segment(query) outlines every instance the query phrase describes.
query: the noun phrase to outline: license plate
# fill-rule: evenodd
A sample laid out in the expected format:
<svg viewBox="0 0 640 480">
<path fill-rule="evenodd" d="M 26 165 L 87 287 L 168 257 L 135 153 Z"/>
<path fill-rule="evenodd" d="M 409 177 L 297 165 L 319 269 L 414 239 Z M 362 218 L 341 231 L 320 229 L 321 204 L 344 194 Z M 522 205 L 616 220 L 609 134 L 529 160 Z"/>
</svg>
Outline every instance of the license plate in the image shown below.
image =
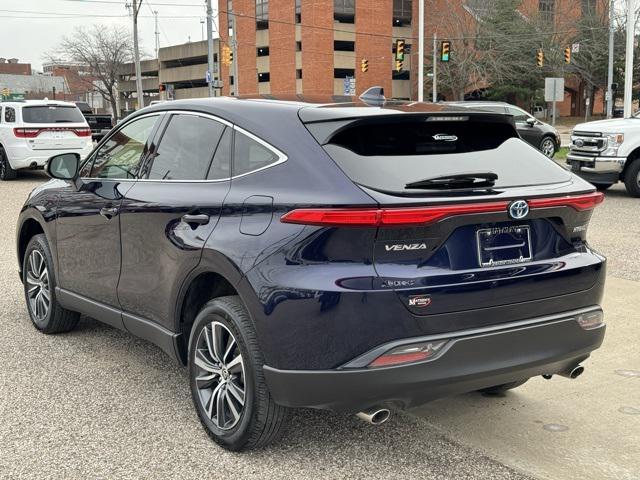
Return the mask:
<svg viewBox="0 0 640 480">
<path fill-rule="evenodd" d="M 575 172 L 579 172 L 581 168 L 581 162 L 579 161 L 572 161 L 571 164 L 571 170 Z"/>
<path fill-rule="evenodd" d="M 504 265 L 524 262 L 532 259 L 531 240 L 531 234 L 529 225 L 490 228 L 480 229 L 476 231 L 478 256 L 480 266 L 485 267 Z"/>
</svg>

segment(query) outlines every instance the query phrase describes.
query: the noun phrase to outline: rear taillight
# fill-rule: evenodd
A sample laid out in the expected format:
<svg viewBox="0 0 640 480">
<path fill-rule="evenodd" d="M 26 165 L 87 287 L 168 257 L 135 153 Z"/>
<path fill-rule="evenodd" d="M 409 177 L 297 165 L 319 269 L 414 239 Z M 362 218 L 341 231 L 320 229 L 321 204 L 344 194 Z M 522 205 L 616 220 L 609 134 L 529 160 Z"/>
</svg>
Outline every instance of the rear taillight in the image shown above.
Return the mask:
<svg viewBox="0 0 640 480">
<path fill-rule="evenodd" d="M 425 207 L 366 209 L 348 208 L 306 209 L 292 210 L 281 217 L 281 222 L 298 224 L 324 226 L 350 226 L 385 227 L 418 225 L 422 226 L 431 224 L 449 217 L 462 215 L 506 212 L 510 201 L 505 201 L 493 202 Z M 589 194 L 528 200 L 530 209 L 558 207 L 570 207 L 580 211 L 592 209 L 603 201 L 604 197 L 599 191 Z"/>
<path fill-rule="evenodd" d="M 443 352 L 443 348 L 446 344 L 447 340 L 433 342 L 427 342 L 401 346 L 390 350 L 378 357 L 369 364 L 367 368 L 373 368 L 406 364 L 424 361 L 433 359 Z"/>
<path fill-rule="evenodd" d="M 14 135 L 15 137 L 20 138 L 34 138 L 38 136 L 41 131 L 41 129 L 37 128 L 15 128 L 13 129 Z"/>
<path fill-rule="evenodd" d="M 88 128 L 75 128 L 73 130 L 76 135 L 80 137 L 87 137 L 91 136 L 91 130 Z"/>
</svg>

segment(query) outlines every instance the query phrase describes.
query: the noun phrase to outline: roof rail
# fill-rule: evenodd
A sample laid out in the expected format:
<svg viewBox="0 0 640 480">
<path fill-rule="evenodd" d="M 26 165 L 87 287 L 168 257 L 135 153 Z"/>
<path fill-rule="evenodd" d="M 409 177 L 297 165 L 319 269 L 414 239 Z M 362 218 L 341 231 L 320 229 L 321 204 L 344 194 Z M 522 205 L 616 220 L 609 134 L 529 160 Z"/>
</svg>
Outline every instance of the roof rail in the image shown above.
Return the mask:
<svg viewBox="0 0 640 480">
<path fill-rule="evenodd" d="M 379 106 L 384 104 L 386 100 L 384 93 L 384 88 L 379 86 L 375 86 L 368 89 L 359 96 L 359 99 L 365 103 L 371 106 Z"/>
</svg>

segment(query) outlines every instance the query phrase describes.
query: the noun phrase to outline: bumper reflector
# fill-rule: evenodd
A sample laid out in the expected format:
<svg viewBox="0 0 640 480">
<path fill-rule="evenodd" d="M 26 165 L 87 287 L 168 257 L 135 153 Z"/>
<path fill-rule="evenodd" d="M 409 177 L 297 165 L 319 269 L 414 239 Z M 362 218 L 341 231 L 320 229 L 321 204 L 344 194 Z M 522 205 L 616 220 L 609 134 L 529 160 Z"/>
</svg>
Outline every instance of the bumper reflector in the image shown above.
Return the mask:
<svg viewBox="0 0 640 480">
<path fill-rule="evenodd" d="M 581 327 L 586 330 L 589 330 L 597 328 L 604 324 L 604 316 L 602 311 L 594 311 L 581 314 L 576 317 L 576 320 Z"/>
<path fill-rule="evenodd" d="M 367 368 L 372 368 L 397 365 L 418 362 L 435 358 L 438 354 L 442 352 L 447 340 L 436 342 L 429 342 L 405 345 L 391 349 L 371 362 Z"/>
</svg>

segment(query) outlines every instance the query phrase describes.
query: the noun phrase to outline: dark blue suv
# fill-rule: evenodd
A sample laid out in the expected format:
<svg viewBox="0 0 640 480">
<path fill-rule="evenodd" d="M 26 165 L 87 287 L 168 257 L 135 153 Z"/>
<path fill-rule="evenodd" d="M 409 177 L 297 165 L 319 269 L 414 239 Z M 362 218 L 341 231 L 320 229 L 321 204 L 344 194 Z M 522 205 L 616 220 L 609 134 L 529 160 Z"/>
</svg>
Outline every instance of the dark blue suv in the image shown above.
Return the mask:
<svg viewBox="0 0 640 480">
<path fill-rule="evenodd" d="M 592 211 L 604 199 L 591 185 L 551 161 L 519 138 L 511 116 L 450 106 L 402 102 L 305 103 L 300 99 L 288 101 L 223 98 L 168 102 L 136 112 L 109 133 L 84 162 L 72 153 L 51 158 L 46 169 L 53 180 L 33 190 L 20 215 L 17 237 L 20 274 L 32 323 L 45 334 L 72 330 L 82 313 L 153 342 L 188 368 L 194 404 L 205 429 L 216 442 L 231 450 L 258 448 L 275 439 L 282 430 L 289 407 L 308 407 L 355 413 L 371 423 L 382 423 L 392 411 L 465 391 L 505 392 L 536 375 L 576 377 L 584 368 L 580 365 L 602 342 L 605 329 L 601 307 L 606 260 L 589 247 L 585 238 Z"/>
</svg>

